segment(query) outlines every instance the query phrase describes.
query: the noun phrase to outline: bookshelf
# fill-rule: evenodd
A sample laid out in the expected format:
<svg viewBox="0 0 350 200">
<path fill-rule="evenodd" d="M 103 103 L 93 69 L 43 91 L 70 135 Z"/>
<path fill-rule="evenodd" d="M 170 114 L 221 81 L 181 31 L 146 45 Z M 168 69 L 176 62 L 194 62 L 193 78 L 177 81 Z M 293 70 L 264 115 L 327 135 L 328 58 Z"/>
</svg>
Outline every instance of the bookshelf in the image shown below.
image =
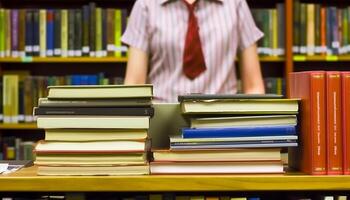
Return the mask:
<svg viewBox="0 0 350 200">
<path fill-rule="evenodd" d="M 83 191 L 95 192 L 183 192 L 238 191 L 324 191 L 328 190 L 337 191 L 346 191 L 350 190 L 350 176 L 313 176 L 297 174 L 273 175 L 161 175 L 139 176 L 44 176 L 35 176 L 36 167 L 28 167 L 12 174 L 0 176 L 1 192 L 33 192 L 37 191 L 46 192 L 85 192 Z"/>
</svg>

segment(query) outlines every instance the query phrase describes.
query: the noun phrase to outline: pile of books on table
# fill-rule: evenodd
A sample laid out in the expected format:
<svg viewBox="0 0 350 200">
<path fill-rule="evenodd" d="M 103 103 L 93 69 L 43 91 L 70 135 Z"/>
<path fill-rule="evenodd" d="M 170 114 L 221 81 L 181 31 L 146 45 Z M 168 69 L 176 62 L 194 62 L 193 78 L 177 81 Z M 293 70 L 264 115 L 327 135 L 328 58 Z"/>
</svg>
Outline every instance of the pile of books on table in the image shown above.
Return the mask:
<svg viewBox="0 0 350 200">
<path fill-rule="evenodd" d="M 188 95 L 179 97 L 182 113 L 188 117 L 190 121 L 190 127 L 182 129 L 178 135 L 170 137 L 170 150 L 156 150 L 153 155 L 155 160 L 151 164 L 151 174 L 228 174 L 271 173 L 284 173 L 284 167 L 281 158 L 281 148 L 292 147 L 297 146 L 297 142 L 298 136 L 296 131 L 298 107 L 298 99 L 284 99 L 277 95 Z"/>
<path fill-rule="evenodd" d="M 150 147 L 150 140 L 147 135 L 150 119 L 154 112 L 151 101 L 153 96 L 153 89 L 151 85 L 133 85 L 131 86 L 119 85 L 97 86 L 53 86 L 48 88 L 49 90 L 47 98 L 39 99 L 39 106 L 34 109 L 34 114 L 37 118 L 37 127 L 45 129 L 45 140 L 39 141 L 35 148 L 36 158 L 35 163 L 38 167 L 38 175 L 136 175 L 149 174 L 149 168 L 148 155 Z"/>
</svg>

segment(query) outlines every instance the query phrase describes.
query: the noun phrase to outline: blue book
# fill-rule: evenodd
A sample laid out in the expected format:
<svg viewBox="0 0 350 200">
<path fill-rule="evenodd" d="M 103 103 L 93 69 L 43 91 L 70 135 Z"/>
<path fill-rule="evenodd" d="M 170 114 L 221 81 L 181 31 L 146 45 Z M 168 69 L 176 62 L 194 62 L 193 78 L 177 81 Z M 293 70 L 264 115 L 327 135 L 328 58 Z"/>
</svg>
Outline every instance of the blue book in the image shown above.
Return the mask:
<svg viewBox="0 0 350 200">
<path fill-rule="evenodd" d="M 260 200 L 260 198 L 258 197 L 252 197 L 248 198 L 248 200 Z"/>
<path fill-rule="evenodd" d="M 263 136 L 269 136 L 292 135 L 296 135 L 296 129 L 294 125 L 277 125 L 273 126 L 240 126 L 236 127 L 214 128 L 182 128 L 182 134 L 183 138 L 210 138 L 231 137 L 240 137 Z"/>
<path fill-rule="evenodd" d="M 27 10 L 26 13 L 26 19 L 25 36 L 25 55 L 28 56 L 32 56 L 33 48 L 33 22 L 33 11 L 31 10 Z"/>
<path fill-rule="evenodd" d="M 46 40 L 47 44 L 47 56 L 53 56 L 54 54 L 54 11 L 52 10 L 47 10 L 47 36 Z"/>
</svg>

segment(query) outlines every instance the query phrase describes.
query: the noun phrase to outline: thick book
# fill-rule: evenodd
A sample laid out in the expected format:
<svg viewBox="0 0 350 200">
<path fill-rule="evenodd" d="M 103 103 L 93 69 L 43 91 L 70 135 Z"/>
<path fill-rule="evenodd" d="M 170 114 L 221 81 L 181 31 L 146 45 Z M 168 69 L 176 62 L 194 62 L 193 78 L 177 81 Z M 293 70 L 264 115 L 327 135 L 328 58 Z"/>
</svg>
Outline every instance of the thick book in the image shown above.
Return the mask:
<svg viewBox="0 0 350 200">
<path fill-rule="evenodd" d="M 350 107 L 350 72 L 343 72 L 341 73 L 342 79 L 341 77 L 342 83 L 342 90 L 341 94 L 342 100 L 342 126 L 343 146 L 343 166 L 344 174 L 349 175 L 350 173 L 350 122 L 349 124 L 350 118 L 350 111 L 349 113 Z"/>
<path fill-rule="evenodd" d="M 336 71 L 327 71 L 326 74 L 326 126 L 327 131 L 326 131 L 327 165 L 326 170 L 327 168 L 327 174 L 332 174 L 334 175 L 339 174 L 343 174 L 343 156 L 342 154 L 343 150 L 342 145 L 343 139 L 342 141 L 341 110 L 342 112 L 341 103 L 341 79 L 340 72 Z"/>
<path fill-rule="evenodd" d="M 147 160 L 147 156 L 146 153 L 120 153 L 98 154 L 70 154 L 63 153 L 59 154 L 38 154 L 36 155 L 34 164 L 39 165 L 43 165 L 68 166 L 66 165 L 73 166 L 81 166 L 102 165 L 109 165 L 107 166 L 116 165 L 125 165 L 146 164 Z"/>
<path fill-rule="evenodd" d="M 284 173 L 282 162 L 278 161 L 262 162 L 264 161 L 254 161 L 256 162 L 250 161 L 252 162 L 185 162 L 151 162 L 150 170 L 152 174 L 250 174 L 265 173 L 263 174 L 270 173 Z"/>
<path fill-rule="evenodd" d="M 123 176 L 130 175 L 145 175 L 149 174 L 149 166 L 148 164 L 146 165 L 126 165 L 104 166 L 38 166 L 37 174 L 40 175 L 51 175 L 49 176 L 55 175 L 59 176 L 60 175 L 68 176 L 75 175 L 82 175 L 86 176 L 99 175 L 125 175 Z"/>
<path fill-rule="evenodd" d="M 305 173 L 322 175 L 326 174 L 326 109 L 325 94 L 326 80 L 324 71 L 308 71 L 304 72 L 294 72 L 290 74 L 290 98 L 301 98 L 300 121 L 299 120 L 300 130 L 301 144 L 299 148 L 292 149 L 289 153 L 291 166 L 297 168 Z"/>
<path fill-rule="evenodd" d="M 112 140 L 142 140 L 147 138 L 147 129 L 46 129 L 45 132 L 45 140 L 48 141 L 91 141 Z"/>
<path fill-rule="evenodd" d="M 178 97 L 178 101 L 180 102 L 188 100 L 202 100 L 229 99 L 280 99 L 284 97 L 282 95 L 272 94 L 207 94 L 193 93 L 191 94 L 183 95 L 179 95 Z"/>
<path fill-rule="evenodd" d="M 89 99 L 108 98 L 144 98 L 153 96 L 153 89 L 152 85 L 143 85 L 90 85 L 68 86 L 48 86 L 49 91 L 47 97 L 50 99 L 64 99 L 85 98 Z"/>
<path fill-rule="evenodd" d="M 186 162 L 190 161 L 194 162 L 207 161 L 251 161 L 259 161 L 257 160 L 264 161 L 280 161 L 281 157 L 280 148 L 265 148 L 263 149 L 225 149 L 219 150 L 221 149 L 205 150 L 180 150 L 176 151 L 166 150 L 154 150 L 153 155 L 154 161 L 159 162 Z"/>
<path fill-rule="evenodd" d="M 257 116 L 247 116 L 227 117 L 223 117 L 201 118 L 191 118 L 190 121 L 191 128 L 200 128 L 219 127 L 242 126 L 248 125 L 252 126 L 263 125 L 295 125 L 297 124 L 297 120 L 296 115 L 261 115 Z"/>
<path fill-rule="evenodd" d="M 86 128 L 109 129 L 148 129 L 149 125 L 150 117 L 146 116 L 132 116 L 134 117 L 128 116 L 37 116 L 37 127 L 47 129 L 70 128 Z"/>
<path fill-rule="evenodd" d="M 298 114 L 298 99 L 213 99 L 211 100 L 204 100 L 182 101 L 181 104 L 182 112 L 185 114 Z"/>
<path fill-rule="evenodd" d="M 152 117 L 154 115 L 154 111 L 153 107 L 123 107 L 119 108 L 97 107 L 89 107 L 91 108 L 86 107 L 78 108 L 80 107 L 73 108 L 75 107 L 35 107 L 34 110 L 34 115 L 38 116 L 41 115 L 92 115 L 113 116 L 148 116 Z"/>
<path fill-rule="evenodd" d="M 149 143 L 147 140 L 133 141 L 87 141 L 83 142 L 79 141 L 74 142 L 70 141 L 71 142 L 63 141 L 44 141 L 42 140 L 37 143 L 34 150 L 36 154 L 51 154 L 70 153 L 91 154 L 95 154 L 104 153 L 102 154 L 111 153 L 115 153 L 119 152 L 121 153 L 126 152 L 124 153 L 133 152 L 143 152 L 147 151 L 149 147 Z"/>
<path fill-rule="evenodd" d="M 62 100 L 58 99 L 39 98 L 38 102 L 38 106 L 41 107 L 148 107 L 152 105 L 152 101 L 151 98 L 133 98 L 103 99 L 66 99 Z"/>
<path fill-rule="evenodd" d="M 272 126 L 266 125 L 261 126 L 239 126 L 235 127 L 213 128 L 182 128 L 182 134 L 183 138 L 204 138 L 233 137 L 242 137 L 263 136 L 268 136 L 291 135 L 296 135 L 296 127 L 293 125 L 276 125 Z"/>
</svg>

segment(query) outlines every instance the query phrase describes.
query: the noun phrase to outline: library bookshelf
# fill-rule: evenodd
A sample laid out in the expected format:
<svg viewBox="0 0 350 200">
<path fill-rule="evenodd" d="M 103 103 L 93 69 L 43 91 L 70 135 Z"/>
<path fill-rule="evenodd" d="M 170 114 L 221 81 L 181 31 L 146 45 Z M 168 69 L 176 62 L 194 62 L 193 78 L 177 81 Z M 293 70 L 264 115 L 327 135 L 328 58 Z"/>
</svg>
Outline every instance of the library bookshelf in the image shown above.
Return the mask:
<svg viewBox="0 0 350 200">
<path fill-rule="evenodd" d="M 271 175 L 158 175 L 136 176 L 36 176 L 36 166 L 32 167 L 26 168 L 14 173 L 0 176 L 0 191 L 7 192 L 87 192 L 175 192 L 208 192 L 213 191 L 217 192 L 224 191 L 322 191 L 326 190 L 339 191 L 345 191 L 350 190 L 350 176 L 313 176 L 297 174 Z"/>
</svg>

